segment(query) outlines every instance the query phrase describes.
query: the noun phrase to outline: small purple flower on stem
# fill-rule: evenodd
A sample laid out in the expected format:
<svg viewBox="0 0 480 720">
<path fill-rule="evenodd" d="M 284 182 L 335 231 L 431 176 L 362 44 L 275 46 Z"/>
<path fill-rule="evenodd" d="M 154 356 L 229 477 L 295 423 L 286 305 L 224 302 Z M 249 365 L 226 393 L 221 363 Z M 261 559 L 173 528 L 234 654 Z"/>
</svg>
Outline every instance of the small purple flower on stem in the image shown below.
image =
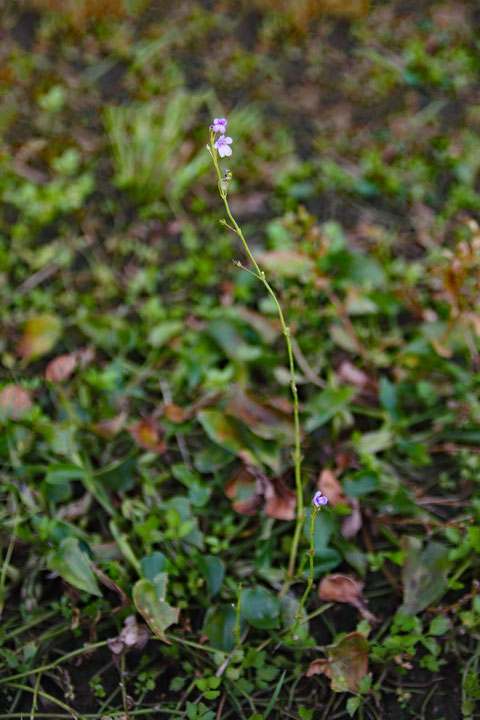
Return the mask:
<svg viewBox="0 0 480 720">
<path fill-rule="evenodd" d="M 214 132 L 219 132 L 223 134 L 227 131 L 226 130 L 227 120 L 224 118 L 214 118 L 212 125 L 210 125 L 210 129 Z"/>
<path fill-rule="evenodd" d="M 215 143 L 213 147 L 219 152 L 220 157 L 231 156 L 232 154 L 232 150 L 229 146 L 232 142 L 232 138 L 228 136 L 221 135 Z"/>
<path fill-rule="evenodd" d="M 314 496 L 312 502 L 314 506 L 318 509 L 322 506 L 325 506 L 328 502 L 328 498 L 324 496 L 323 496 L 321 491 L 317 491 Z"/>
</svg>

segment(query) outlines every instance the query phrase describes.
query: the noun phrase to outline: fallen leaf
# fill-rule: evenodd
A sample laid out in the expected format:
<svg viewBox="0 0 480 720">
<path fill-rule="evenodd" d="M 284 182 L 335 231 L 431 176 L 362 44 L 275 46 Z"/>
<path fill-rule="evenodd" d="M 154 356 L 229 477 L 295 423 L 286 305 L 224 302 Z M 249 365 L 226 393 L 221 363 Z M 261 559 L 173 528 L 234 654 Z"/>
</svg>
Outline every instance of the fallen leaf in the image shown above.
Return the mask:
<svg viewBox="0 0 480 720">
<path fill-rule="evenodd" d="M 173 404 L 167 404 L 164 408 L 164 414 L 167 419 L 171 422 L 175 424 L 181 424 L 187 419 L 188 415 L 183 408 L 177 405 Z"/>
<path fill-rule="evenodd" d="M 317 674 L 325 674 L 331 681 L 331 689 L 337 692 L 350 692 L 355 693 L 359 692 L 361 679 L 368 673 L 368 641 L 360 632 L 352 632 L 333 645 L 327 646 L 324 650 L 327 659 L 314 660 L 310 665 L 306 673 L 307 677 Z"/>
<path fill-rule="evenodd" d="M 228 482 L 225 487 L 225 493 L 229 499 L 233 500 L 232 506 L 234 510 L 240 514 L 249 515 L 255 515 L 262 505 L 262 494 L 263 490 L 262 473 L 258 470 L 250 466 L 245 466 L 239 469 Z"/>
<path fill-rule="evenodd" d="M 8 419 L 16 421 L 20 420 L 28 413 L 32 406 L 32 400 L 28 391 L 14 384 L 11 384 L 4 387 L 0 394 L 0 415 Z"/>
<path fill-rule="evenodd" d="M 23 334 L 17 346 L 17 352 L 22 358 L 28 362 L 33 359 L 48 353 L 56 344 L 61 334 L 62 327 L 61 322 L 57 316 L 50 314 L 40 314 L 29 319 L 24 328 Z"/>
<path fill-rule="evenodd" d="M 347 504 L 347 498 L 344 493 L 341 485 L 332 470 L 326 468 L 321 471 L 318 479 L 317 486 L 323 495 L 327 497 L 332 507 L 342 504 Z"/>
<path fill-rule="evenodd" d="M 342 503 L 351 509 L 351 513 L 347 516 L 343 518 L 341 525 L 341 532 L 346 539 L 350 539 L 359 531 L 362 526 L 362 518 L 360 510 L 360 504 L 357 498 L 350 498 L 345 495 L 342 487 L 332 470 L 326 468 L 321 471 L 317 485 L 322 494 L 327 497 L 332 507 L 336 507 Z"/>
<path fill-rule="evenodd" d="M 336 574 L 326 575 L 319 584 L 318 589 L 318 594 L 320 599 L 326 602 L 338 602 L 351 604 L 358 609 L 363 618 L 372 622 L 377 622 L 376 617 L 368 611 L 365 600 L 363 596 L 363 584 L 354 580 L 351 576 L 340 574 Z"/>
<path fill-rule="evenodd" d="M 108 646 L 113 655 L 122 655 L 126 650 L 130 649 L 141 650 L 146 644 L 150 637 L 150 633 L 146 626 L 142 624 L 138 624 L 134 614 L 125 618 L 123 627 L 118 637 L 108 639 Z"/>
<path fill-rule="evenodd" d="M 75 353 L 64 354 L 57 357 L 50 361 L 47 366 L 45 372 L 45 380 L 55 383 L 64 381 L 68 379 L 75 369 L 78 363 L 78 359 Z"/>
<path fill-rule="evenodd" d="M 330 667 L 329 662 L 325 659 L 318 659 L 311 662 L 309 667 L 306 673 L 306 677 L 310 677 L 317 674 L 324 674 L 328 676 L 326 677 L 331 677 L 329 673 L 330 673 Z"/>
<path fill-rule="evenodd" d="M 296 493 L 289 489 L 285 484 L 282 478 L 276 478 L 270 479 L 268 477 L 264 486 L 265 510 L 266 515 L 281 520 L 291 520 L 295 519 L 296 515 L 297 498 Z"/>
<path fill-rule="evenodd" d="M 407 554 L 402 569 L 403 603 L 399 611 L 408 616 L 416 615 L 430 605 L 436 602 L 446 589 L 450 566 L 446 548 L 440 543 L 431 542 L 422 549 L 422 543 L 418 538 L 411 536 L 402 537 L 401 547 Z"/>
<path fill-rule="evenodd" d="M 266 515 L 282 520 L 291 520 L 295 518 L 297 501 L 296 494 L 286 486 L 282 478 L 269 478 L 262 472 L 251 466 L 244 466 L 226 483 L 225 493 L 233 502 L 233 509 L 241 514 L 250 515 L 256 514 L 263 505 Z"/>
<path fill-rule="evenodd" d="M 151 418 L 145 418 L 138 421 L 129 427 L 129 433 L 138 445 L 146 450 L 158 453 L 163 453 L 166 449 L 166 445 L 162 438 L 162 431 L 161 427 L 155 419 L 150 417 Z"/>
<path fill-rule="evenodd" d="M 295 431 L 293 417 L 265 403 L 260 402 L 257 398 L 235 386 L 230 395 L 229 402 L 225 410 L 226 414 L 243 422 L 252 433 L 266 440 L 273 439 L 282 442 L 295 443 Z"/>
</svg>

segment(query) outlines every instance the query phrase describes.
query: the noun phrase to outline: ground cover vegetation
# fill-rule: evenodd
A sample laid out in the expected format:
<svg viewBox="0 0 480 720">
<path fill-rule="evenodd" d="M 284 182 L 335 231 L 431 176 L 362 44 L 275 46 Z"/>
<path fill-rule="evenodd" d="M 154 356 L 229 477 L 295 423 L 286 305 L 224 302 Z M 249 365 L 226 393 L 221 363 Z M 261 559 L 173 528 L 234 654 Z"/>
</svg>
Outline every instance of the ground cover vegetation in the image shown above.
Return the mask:
<svg viewBox="0 0 480 720">
<path fill-rule="evenodd" d="M 0 60 L 0 459 L 0 718 L 185 718 L 199 720 L 236 718 L 469 720 L 480 716 L 479 658 L 480 448 L 480 231 L 477 223 L 480 207 L 480 11 L 476 2 L 373 2 L 365 16 L 323 16 L 314 0 L 294 6 L 262 0 L 242 5 L 232 0 L 162 2 L 23 0 L 2 5 Z M 301 425 L 301 488 L 305 514 L 292 567 L 292 547 L 299 497 L 294 471 L 295 427 L 289 361 L 275 303 L 259 281 L 238 237 L 218 221 L 226 215 L 207 147 L 211 120 L 226 116 L 233 154 L 220 159 L 232 211 L 281 305 L 290 332 Z"/>
</svg>

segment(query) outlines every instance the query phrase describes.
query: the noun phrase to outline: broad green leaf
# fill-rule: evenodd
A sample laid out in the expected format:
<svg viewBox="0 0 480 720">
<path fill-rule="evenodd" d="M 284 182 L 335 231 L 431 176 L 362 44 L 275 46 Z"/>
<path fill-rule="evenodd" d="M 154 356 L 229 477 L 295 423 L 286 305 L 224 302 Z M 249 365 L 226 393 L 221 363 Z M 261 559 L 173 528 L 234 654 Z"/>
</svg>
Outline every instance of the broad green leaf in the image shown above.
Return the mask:
<svg viewBox="0 0 480 720">
<path fill-rule="evenodd" d="M 213 648 L 224 650 L 226 652 L 231 652 L 235 645 L 235 637 L 234 632 L 236 621 L 236 610 L 230 605 L 223 605 L 218 607 L 211 607 L 206 613 L 202 629 L 204 634 L 209 638 L 210 643 Z M 242 634 L 246 626 L 244 618 L 240 615 L 239 621 L 240 627 L 240 633 Z"/>
<path fill-rule="evenodd" d="M 68 481 L 75 480 L 81 480 L 85 477 L 86 472 L 83 468 L 72 463 L 61 463 L 57 464 L 53 464 L 48 467 L 46 475 L 46 481 L 50 484 L 62 484 Z"/>
<path fill-rule="evenodd" d="M 309 404 L 307 410 L 309 416 L 305 424 L 305 428 L 307 432 L 312 432 L 326 423 L 333 417 L 348 406 L 355 392 L 353 388 L 347 387 L 343 387 L 338 389 L 329 388 L 318 393 Z"/>
<path fill-rule="evenodd" d="M 179 321 L 165 321 L 153 327 L 153 328 L 148 335 L 148 343 L 155 348 L 158 348 L 164 345 L 181 332 L 184 326 L 183 322 Z"/>
<path fill-rule="evenodd" d="M 198 566 L 207 583 L 208 591 L 211 597 L 215 596 L 221 588 L 225 573 L 225 566 L 217 556 L 208 555 L 198 557 Z"/>
<path fill-rule="evenodd" d="M 257 587 L 247 589 L 242 592 L 240 608 L 243 617 L 254 627 L 261 629 L 270 629 L 278 627 L 279 616 L 280 612 L 280 605 L 277 599 L 272 593 L 262 586 L 255 586 Z"/>
<path fill-rule="evenodd" d="M 58 549 L 50 553 L 47 560 L 47 566 L 52 570 L 56 572 L 68 583 L 79 589 L 98 596 L 102 595 L 96 580 L 90 559 L 86 553 L 81 550 L 78 539 L 72 537 L 68 537 L 61 541 Z"/>
<path fill-rule="evenodd" d="M 179 614 L 179 608 L 172 607 L 165 601 L 166 589 L 168 577 L 168 573 L 160 573 L 154 582 L 147 580 L 140 580 L 135 583 L 133 590 L 133 599 L 137 609 L 154 633 L 166 642 L 165 630 L 173 624 L 178 622 Z"/>
<path fill-rule="evenodd" d="M 450 564 L 447 555 L 446 548 L 442 545 L 434 542 L 428 543 L 422 551 L 422 542 L 417 537 L 404 537 L 402 541 L 402 548 L 407 554 L 402 573 L 403 595 L 403 604 L 398 610 L 407 616 L 414 616 L 439 599 L 446 589 Z"/>
<path fill-rule="evenodd" d="M 149 556 L 141 558 L 140 563 L 143 577 L 153 582 L 155 579 L 164 569 L 166 561 L 166 557 L 163 553 L 156 551 Z"/>
</svg>

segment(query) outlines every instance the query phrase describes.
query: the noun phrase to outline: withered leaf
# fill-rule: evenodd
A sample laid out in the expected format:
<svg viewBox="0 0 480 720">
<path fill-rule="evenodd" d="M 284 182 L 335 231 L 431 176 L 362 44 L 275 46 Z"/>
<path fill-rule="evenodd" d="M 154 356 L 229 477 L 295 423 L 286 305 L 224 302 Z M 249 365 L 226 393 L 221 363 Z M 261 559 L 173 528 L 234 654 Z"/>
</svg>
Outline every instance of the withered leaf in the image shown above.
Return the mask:
<svg viewBox="0 0 480 720">
<path fill-rule="evenodd" d="M 16 421 L 22 419 L 32 407 L 32 400 L 29 392 L 15 384 L 11 384 L 4 387 L 0 394 L 0 416 Z"/>
<path fill-rule="evenodd" d="M 244 466 L 228 481 L 225 490 L 226 496 L 233 500 L 233 507 L 236 512 L 247 515 L 255 515 L 263 505 L 267 516 L 283 520 L 291 520 L 295 518 L 297 501 L 296 494 L 286 486 L 282 478 L 269 478 L 262 472 L 251 466 Z"/>
<path fill-rule="evenodd" d="M 162 438 L 162 428 L 154 418 L 150 417 L 138 421 L 129 427 L 129 433 L 138 445 L 146 450 L 158 453 L 163 453 L 166 449 L 166 445 Z"/>
<path fill-rule="evenodd" d="M 184 422 L 188 417 L 188 413 L 184 409 L 179 406 L 175 404 L 167 404 L 164 408 L 164 414 L 167 419 L 171 422 L 175 424 L 180 424 Z"/>
<path fill-rule="evenodd" d="M 307 677 L 317 674 L 325 674 L 331 681 L 331 689 L 337 692 L 349 691 L 354 693 L 360 690 L 360 680 L 368 673 L 368 641 L 360 632 L 352 632 L 337 643 L 326 647 L 325 651 L 326 659 L 314 660 L 310 665 L 306 673 Z"/>
<path fill-rule="evenodd" d="M 244 423 L 252 433 L 266 440 L 275 439 L 282 442 L 293 443 L 295 439 L 295 430 L 292 416 L 278 409 L 260 401 L 252 395 L 244 391 L 238 387 L 234 387 L 229 397 L 229 402 L 226 408 L 226 414 Z"/>
<path fill-rule="evenodd" d="M 338 602 L 351 604 L 358 609 L 362 617 L 372 622 L 376 622 L 376 617 L 368 611 L 365 600 L 363 596 L 363 584 L 344 574 L 337 574 L 326 575 L 319 584 L 318 589 L 318 594 L 320 599 L 326 602 Z"/>
<path fill-rule="evenodd" d="M 344 493 L 341 485 L 337 479 L 334 473 L 331 469 L 326 468 L 321 471 L 319 476 L 317 485 L 322 494 L 327 497 L 331 506 L 335 507 L 340 504 L 347 504 L 347 498 Z"/>
<path fill-rule="evenodd" d="M 75 369 L 78 363 L 78 359 L 75 353 L 65 354 L 58 356 L 49 362 L 45 371 L 45 379 L 51 382 L 56 383 L 64 381 L 68 379 Z"/>
<path fill-rule="evenodd" d="M 321 471 L 317 485 L 320 490 L 329 500 L 330 504 L 334 507 L 341 504 L 347 505 L 351 509 L 351 513 L 342 520 L 341 529 L 342 535 L 347 539 L 353 538 L 362 526 L 362 518 L 360 510 L 360 504 L 357 498 L 350 498 L 345 495 L 342 487 L 332 470 L 326 468 Z"/>
</svg>

